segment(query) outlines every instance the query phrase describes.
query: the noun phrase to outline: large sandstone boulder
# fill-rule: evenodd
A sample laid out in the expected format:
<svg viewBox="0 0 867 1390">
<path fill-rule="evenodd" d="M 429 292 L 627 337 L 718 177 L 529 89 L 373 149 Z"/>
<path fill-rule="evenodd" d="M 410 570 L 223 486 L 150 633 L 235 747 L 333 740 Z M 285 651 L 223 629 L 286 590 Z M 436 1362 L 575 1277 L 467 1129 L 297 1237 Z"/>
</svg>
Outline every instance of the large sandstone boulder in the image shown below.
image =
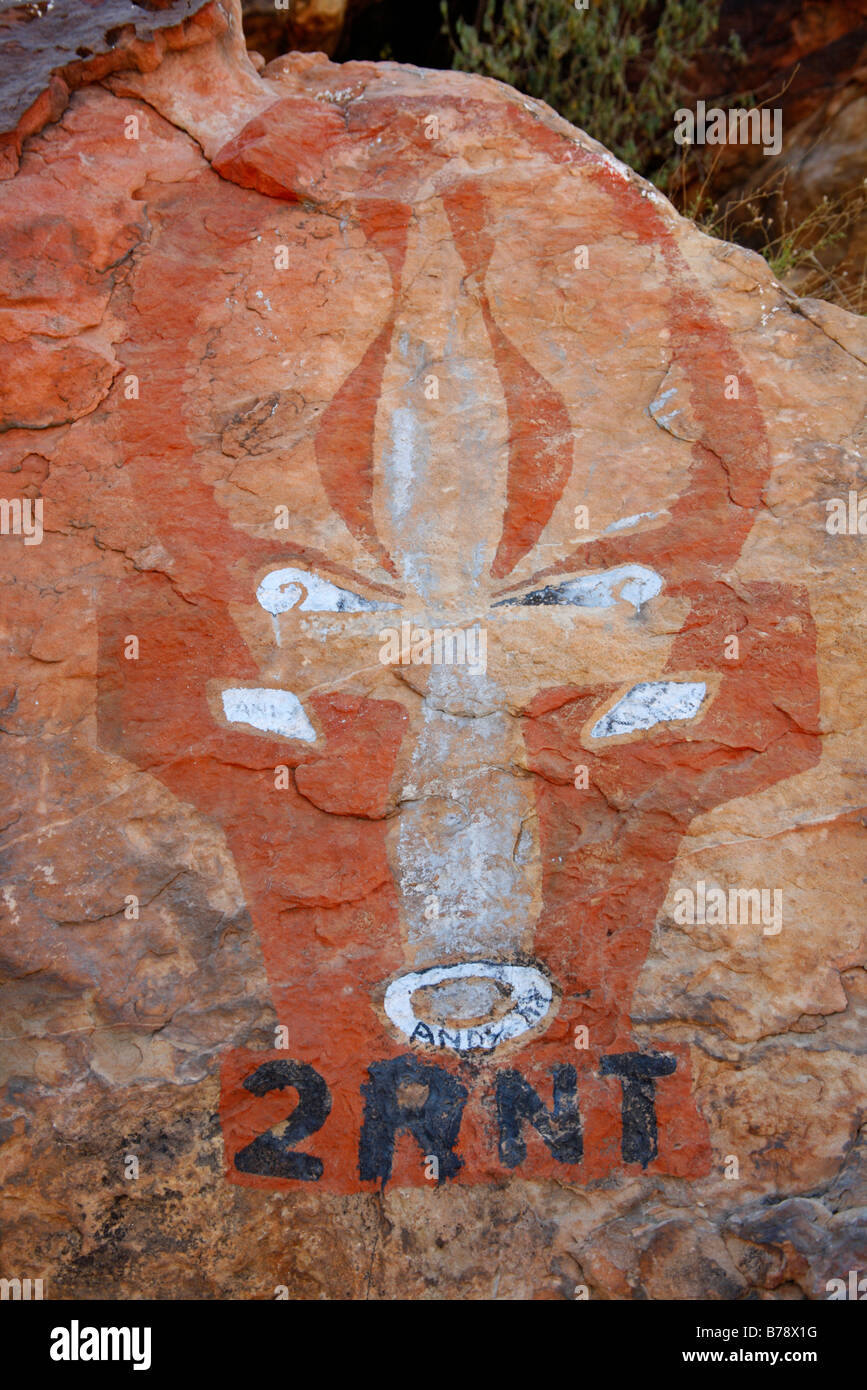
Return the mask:
<svg viewBox="0 0 867 1390">
<path fill-rule="evenodd" d="M 862 320 L 783 292 L 760 257 L 703 236 L 649 186 L 546 108 L 486 79 L 293 55 L 256 72 L 229 4 L 210 6 L 155 56 L 69 92 L 60 120 L 24 137 L 19 170 L 4 185 L 0 392 L 5 623 L 3 882 L 5 1274 L 45 1278 L 50 1297 L 157 1296 L 167 1277 L 179 1297 L 413 1298 L 826 1298 L 828 1281 L 863 1265 L 865 1070 L 863 524 L 859 527 L 867 346 Z"/>
</svg>

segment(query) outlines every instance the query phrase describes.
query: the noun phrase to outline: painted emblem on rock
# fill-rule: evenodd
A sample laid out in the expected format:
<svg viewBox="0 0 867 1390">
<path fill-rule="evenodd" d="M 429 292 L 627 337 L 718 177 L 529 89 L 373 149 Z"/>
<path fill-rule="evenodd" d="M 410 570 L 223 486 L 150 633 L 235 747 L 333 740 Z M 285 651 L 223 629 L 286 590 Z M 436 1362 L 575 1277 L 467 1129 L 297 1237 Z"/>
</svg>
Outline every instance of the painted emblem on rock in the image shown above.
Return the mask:
<svg viewBox="0 0 867 1390">
<path fill-rule="evenodd" d="M 590 224 L 603 208 L 609 235 L 623 233 L 624 264 L 653 268 L 636 327 L 612 324 L 623 362 L 632 352 L 662 360 L 665 391 L 636 398 L 632 376 L 590 356 L 583 362 L 588 401 L 596 393 L 611 445 L 643 459 L 647 510 L 633 511 L 605 486 L 605 467 L 582 430 L 569 359 L 597 341 L 602 307 L 586 309 L 597 336 L 554 324 L 525 302 L 520 315 L 508 299 L 508 256 L 493 229 L 514 229 L 512 253 L 538 258 L 551 249 L 522 243 L 519 205 L 504 214 L 495 169 L 486 177 L 424 135 L 423 111 L 411 102 L 357 101 L 348 126 L 329 127 L 328 150 L 315 188 L 280 147 L 280 110 L 256 119 L 213 162 L 230 183 L 211 176 L 157 212 L 160 234 L 138 270 L 137 313 L 147 323 L 151 289 L 183 250 L 187 282 L 200 284 L 178 324 L 159 324 L 178 344 L 202 334 L 212 346 L 214 385 L 205 403 L 165 370 L 162 406 L 185 424 L 174 457 L 152 445 L 153 403 L 130 403 L 131 474 L 147 524 L 171 560 L 142 574 L 104 612 L 101 635 L 100 741 L 161 779 L 226 833 L 260 941 L 286 1046 L 224 1057 L 220 1105 L 231 1180 L 268 1187 L 312 1182 L 343 1192 L 373 1185 L 495 1181 L 511 1173 L 585 1183 L 630 1163 L 689 1178 L 708 1171 L 708 1133 L 692 1095 L 689 1049 L 636 1028 L 630 1012 L 682 839 L 697 815 L 764 788 L 817 762 L 815 635 L 804 593 L 730 578 L 759 509 L 770 465 L 755 393 L 728 334 L 686 271 L 665 216 L 611 161 L 556 133 L 514 105 L 496 113 L 521 156 L 547 160 L 553 178 L 575 180 L 575 225 L 557 234 L 591 241 Z M 281 200 L 303 235 L 338 216 L 365 258 L 378 318 L 355 362 L 340 347 L 337 390 L 315 401 L 315 387 L 291 402 L 301 424 L 285 450 L 308 455 L 321 499 L 275 464 L 287 525 L 280 529 L 244 515 L 226 477 L 208 463 L 207 416 L 250 468 L 268 438 L 277 454 L 291 394 L 276 387 L 240 404 L 232 364 L 220 358 L 220 301 L 211 267 L 230 230 L 241 257 Z M 491 118 L 482 103 L 454 103 L 452 128 L 464 137 Z M 298 382 L 308 368 L 293 354 L 293 324 L 270 328 Z M 122 634 L 136 632 L 143 653 L 159 654 L 132 664 L 122 660 Z M 578 503 L 602 509 L 604 524 L 576 533 Z M 738 373 L 739 399 L 722 394 L 727 373 Z M 575 295 L 601 294 L 589 270 Z M 726 640 L 738 634 L 741 655 L 727 659 Z"/>
</svg>

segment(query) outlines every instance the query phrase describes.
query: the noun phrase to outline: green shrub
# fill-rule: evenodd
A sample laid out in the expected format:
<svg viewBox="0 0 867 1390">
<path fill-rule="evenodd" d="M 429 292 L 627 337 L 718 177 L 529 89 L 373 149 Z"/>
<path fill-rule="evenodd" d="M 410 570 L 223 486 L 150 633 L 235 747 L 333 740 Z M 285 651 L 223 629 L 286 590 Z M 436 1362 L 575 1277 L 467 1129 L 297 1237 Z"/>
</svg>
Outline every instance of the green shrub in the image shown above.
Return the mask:
<svg viewBox="0 0 867 1390">
<path fill-rule="evenodd" d="M 448 0 L 441 5 L 454 47 L 453 67 L 497 78 L 546 103 L 662 188 L 667 188 L 680 153 L 673 141 L 673 113 L 678 107 L 695 103 L 688 79 L 697 59 L 713 54 L 721 0 L 589 0 L 588 9 L 576 9 L 570 0 L 481 0 L 475 25 L 458 16 L 450 27 Z M 731 58 L 740 57 L 735 35 L 728 46 Z"/>
</svg>

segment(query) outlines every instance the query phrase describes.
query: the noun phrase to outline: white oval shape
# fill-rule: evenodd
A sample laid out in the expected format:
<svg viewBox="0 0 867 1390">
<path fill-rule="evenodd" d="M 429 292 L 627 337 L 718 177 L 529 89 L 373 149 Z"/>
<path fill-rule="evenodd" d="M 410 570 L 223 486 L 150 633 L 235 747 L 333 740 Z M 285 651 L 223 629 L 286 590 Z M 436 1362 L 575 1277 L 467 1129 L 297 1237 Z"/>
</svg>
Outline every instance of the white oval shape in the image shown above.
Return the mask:
<svg viewBox="0 0 867 1390">
<path fill-rule="evenodd" d="M 603 534 L 615 533 L 630 528 L 635 525 L 640 521 L 646 519 L 656 519 L 661 513 L 659 512 L 644 512 L 635 514 L 614 521 L 604 528 Z"/>
<path fill-rule="evenodd" d="M 639 611 L 644 603 L 659 594 L 663 587 L 663 578 L 655 571 L 640 564 L 625 564 L 603 571 L 597 571 L 518 596 L 500 600 L 493 606 L 498 607 L 514 605 L 529 606 L 557 604 L 599 609 L 613 607 L 621 599 Z M 641 518 L 628 518 L 630 523 Z"/>
<path fill-rule="evenodd" d="M 553 998 L 553 990 L 549 981 L 534 967 L 483 961 L 474 961 L 451 966 L 435 967 L 403 975 L 389 985 L 384 998 L 384 1009 L 391 1022 L 411 1040 L 460 1053 L 475 1051 L 489 1051 L 535 1027 L 548 1012 Z M 493 979 L 510 986 L 514 1001 L 509 1012 L 487 1024 L 451 1030 L 419 1020 L 413 1011 L 411 998 L 419 988 L 436 985 L 447 980 L 467 979 L 474 977 Z"/>
<path fill-rule="evenodd" d="M 312 742 L 317 736 L 297 696 L 288 690 L 240 687 L 227 689 L 222 692 L 223 709 L 226 719 L 233 723 L 245 723 L 264 732 L 277 734 L 289 738 Z"/>
<path fill-rule="evenodd" d="M 295 568 L 282 568 L 268 572 L 258 586 L 257 599 L 261 607 L 273 616 L 294 609 L 303 591 L 304 595 L 298 611 L 311 612 L 345 612 L 378 611 L 396 609 L 396 604 L 371 600 L 336 585 L 313 573 Z"/>
<path fill-rule="evenodd" d="M 687 682 L 661 681 L 639 683 L 631 688 L 592 728 L 590 737 L 605 738 L 651 728 L 659 723 L 691 718 L 697 714 L 708 690 L 704 682 Z"/>
</svg>

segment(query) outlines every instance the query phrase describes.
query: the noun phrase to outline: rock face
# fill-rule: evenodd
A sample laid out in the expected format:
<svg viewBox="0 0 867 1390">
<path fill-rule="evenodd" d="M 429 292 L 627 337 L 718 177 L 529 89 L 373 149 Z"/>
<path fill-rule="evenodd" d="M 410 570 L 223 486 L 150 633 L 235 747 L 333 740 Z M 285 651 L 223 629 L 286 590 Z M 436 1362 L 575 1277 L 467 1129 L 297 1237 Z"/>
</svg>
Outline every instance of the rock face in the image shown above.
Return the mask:
<svg viewBox="0 0 867 1390">
<path fill-rule="evenodd" d="M 862 320 L 784 294 L 760 257 L 702 236 L 652 189 L 547 109 L 485 79 L 292 55 L 258 73 L 246 57 L 237 12 L 212 6 L 205 41 L 166 49 L 152 70 L 108 73 L 73 94 L 60 120 L 25 140 L 18 173 L 3 186 L 2 437 L 6 622 L 12 651 L 2 696 L 4 747 L 4 1275 L 47 1279 L 48 1297 L 147 1296 L 293 1298 L 827 1298 L 827 1282 L 864 1266 L 864 1120 L 863 521 L 859 523 L 867 348 Z"/>
<path fill-rule="evenodd" d="M 218 6 L 195 0 L 102 0 L 97 4 L 83 4 L 78 0 L 26 0 L 23 4 L 7 6 L 0 15 L 0 180 L 13 176 L 23 140 L 63 114 L 72 91 L 110 73 L 129 68 L 149 70 L 157 66 L 167 48 L 188 47 L 226 29 L 227 19 Z"/>
<path fill-rule="evenodd" d="M 348 6 L 347 0 L 285 0 L 278 9 L 272 0 L 243 0 L 242 6 L 244 30 L 248 45 L 254 51 L 273 57 L 290 50 L 323 52 L 332 55 L 340 39 L 346 18 Z"/>
</svg>

